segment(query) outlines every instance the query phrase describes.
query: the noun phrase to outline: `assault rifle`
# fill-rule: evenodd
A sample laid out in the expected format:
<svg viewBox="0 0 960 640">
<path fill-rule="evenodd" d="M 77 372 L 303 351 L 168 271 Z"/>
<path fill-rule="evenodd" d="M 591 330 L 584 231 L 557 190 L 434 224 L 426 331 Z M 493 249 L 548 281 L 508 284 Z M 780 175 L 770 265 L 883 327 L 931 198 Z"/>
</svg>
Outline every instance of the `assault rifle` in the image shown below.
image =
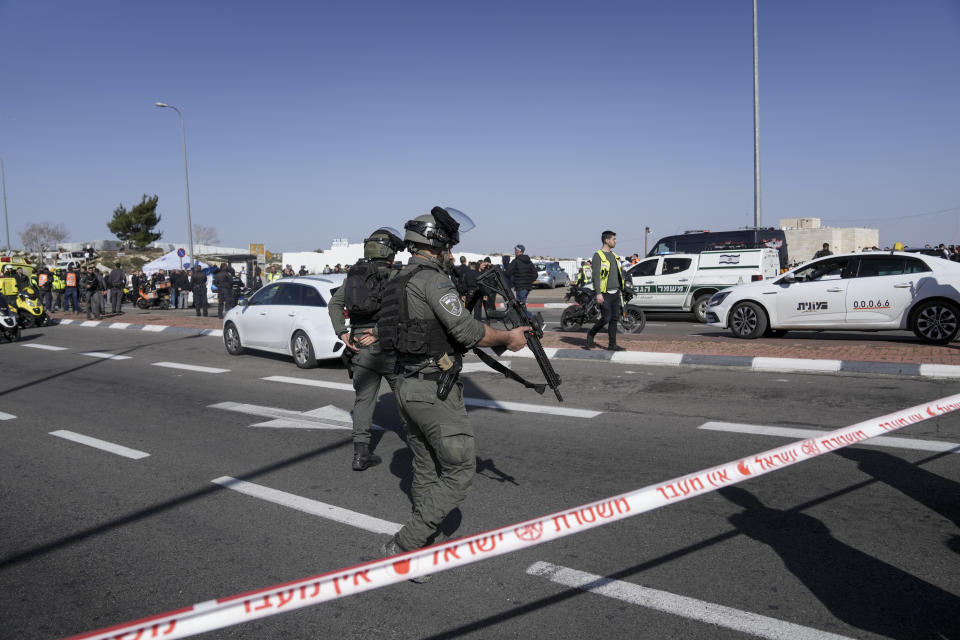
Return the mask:
<svg viewBox="0 0 960 640">
<path fill-rule="evenodd" d="M 532 316 L 527 312 L 526 305 L 518 300 L 507 283 L 501 268 L 496 267 L 485 270 L 478 278 L 478 290 L 467 304 L 468 308 L 472 310 L 482 297 L 483 288 L 504 298 L 505 308 L 502 322 L 508 331 L 521 326 L 531 326 L 531 331 L 526 332 L 527 346 L 533 354 L 546 380 L 546 384 L 537 384 L 529 382 L 479 349 L 474 348 L 474 353 L 489 366 L 501 373 L 542 394 L 547 385 L 553 390 L 558 400 L 563 401 L 559 388 L 561 379 L 552 366 L 547 357 L 540 340 L 543 335 L 543 318 L 539 312 Z M 492 348 L 499 357 L 506 348 L 501 346 Z"/>
</svg>

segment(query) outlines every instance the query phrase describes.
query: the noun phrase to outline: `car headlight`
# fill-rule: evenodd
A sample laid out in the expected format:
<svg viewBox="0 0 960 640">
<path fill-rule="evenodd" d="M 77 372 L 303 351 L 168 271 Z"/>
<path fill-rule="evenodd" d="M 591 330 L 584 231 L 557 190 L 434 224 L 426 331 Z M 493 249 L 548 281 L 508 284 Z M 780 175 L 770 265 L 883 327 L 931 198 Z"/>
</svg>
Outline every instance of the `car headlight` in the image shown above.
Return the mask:
<svg viewBox="0 0 960 640">
<path fill-rule="evenodd" d="M 709 300 L 707 306 L 712 306 L 721 304 L 729 295 L 732 292 L 728 291 L 722 291 L 713 295 Z"/>
</svg>

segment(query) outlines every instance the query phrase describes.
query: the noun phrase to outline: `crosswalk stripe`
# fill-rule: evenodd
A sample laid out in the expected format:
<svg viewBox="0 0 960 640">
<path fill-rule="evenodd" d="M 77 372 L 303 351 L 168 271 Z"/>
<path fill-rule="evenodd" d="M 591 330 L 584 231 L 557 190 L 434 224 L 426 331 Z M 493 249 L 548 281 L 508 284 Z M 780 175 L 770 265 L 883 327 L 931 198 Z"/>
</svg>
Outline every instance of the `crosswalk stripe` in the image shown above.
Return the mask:
<svg viewBox="0 0 960 640">
<path fill-rule="evenodd" d="M 698 621 L 772 640 L 850 640 L 847 637 L 725 606 L 609 578 L 545 562 L 536 562 L 525 571 L 530 575 L 547 578 L 554 583 L 689 619 Z"/>
<path fill-rule="evenodd" d="M 215 374 L 229 372 L 230 370 L 226 369 L 202 366 L 171 362 L 156 362 L 150 364 L 153 366 L 176 369 Z"/>
<path fill-rule="evenodd" d="M 110 354 L 111 353 L 95 352 L 79 352 L 79 356 L 80 355 L 105 359 L 120 360 L 131 359 L 130 356 Z"/>
<path fill-rule="evenodd" d="M 503 410 L 586 418 L 594 418 L 603 412 L 590 410 L 562 407 L 551 405 L 540 405 L 478 398 L 464 397 L 465 405 L 484 408 Z M 296 384 L 342 390 L 353 391 L 353 386 L 348 384 L 282 376 L 270 376 L 261 379 L 268 381 Z"/>
<path fill-rule="evenodd" d="M 243 481 L 229 476 L 225 476 L 212 480 L 212 482 L 240 493 L 294 509 L 378 534 L 392 535 L 401 529 L 401 525 L 325 503 L 260 485 Z"/>
<path fill-rule="evenodd" d="M 819 437 L 829 432 L 823 430 L 777 427 L 739 423 L 717 422 L 712 421 L 702 424 L 698 429 L 735 433 L 806 439 Z M 873 446 L 939 452 L 948 452 L 960 454 L 960 443 L 893 437 L 878 436 L 857 444 L 865 446 Z"/>
<path fill-rule="evenodd" d="M 149 456 L 151 454 L 137 450 L 103 440 L 65 430 L 59 430 L 49 433 L 52 435 L 109 452 L 114 454 L 133 459 L 141 459 Z"/>
</svg>

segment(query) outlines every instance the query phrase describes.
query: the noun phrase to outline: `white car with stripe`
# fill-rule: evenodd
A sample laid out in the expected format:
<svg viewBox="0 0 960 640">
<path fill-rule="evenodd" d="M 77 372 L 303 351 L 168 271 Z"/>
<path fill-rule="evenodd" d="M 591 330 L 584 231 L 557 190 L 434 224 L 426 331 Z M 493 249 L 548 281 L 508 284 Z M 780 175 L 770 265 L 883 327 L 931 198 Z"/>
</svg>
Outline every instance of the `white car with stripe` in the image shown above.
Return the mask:
<svg viewBox="0 0 960 640">
<path fill-rule="evenodd" d="M 790 330 L 912 330 L 921 341 L 936 344 L 945 344 L 953 340 L 960 330 L 960 264 L 942 258 L 906 252 L 870 252 L 827 256 L 794 268 L 773 281 L 764 281 L 739 285 L 714 294 L 706 309 L 707 323 L 712 326 L 729 329 L 738 338 L 780 337 Z"/>
</svg>

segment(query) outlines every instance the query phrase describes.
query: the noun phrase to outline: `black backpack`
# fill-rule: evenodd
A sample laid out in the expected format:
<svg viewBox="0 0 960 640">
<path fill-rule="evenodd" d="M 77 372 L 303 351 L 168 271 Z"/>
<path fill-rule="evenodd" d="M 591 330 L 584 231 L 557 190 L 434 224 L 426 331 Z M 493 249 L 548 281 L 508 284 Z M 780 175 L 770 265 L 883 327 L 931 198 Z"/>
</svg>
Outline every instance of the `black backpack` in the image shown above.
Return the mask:
<svg viewBox="0 0 960 640">
<path fill-rule="evenodd" d="M 379 265 L 375 262 L 367 260 L 361 260 L 351 267 L 344 282 L 344 305 L 353 322 L 374 320 L 381 308 L 384 287 L 390 276 L 390 269 L 384 265 Z"/>
</svg>

